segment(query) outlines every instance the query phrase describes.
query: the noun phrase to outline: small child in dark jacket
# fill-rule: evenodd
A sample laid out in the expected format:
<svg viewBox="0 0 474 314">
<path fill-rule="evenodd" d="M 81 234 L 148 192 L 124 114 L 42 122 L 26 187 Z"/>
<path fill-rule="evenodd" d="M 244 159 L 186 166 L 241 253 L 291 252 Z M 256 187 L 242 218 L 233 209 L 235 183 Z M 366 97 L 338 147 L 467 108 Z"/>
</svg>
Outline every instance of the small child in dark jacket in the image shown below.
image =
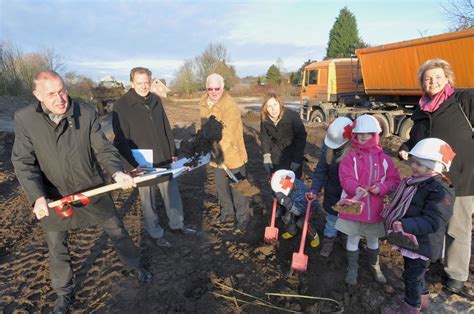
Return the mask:
<svg viewBox="0 0 474 314">
<path fill-rule="evenodd" d="M 324 187 L 324 196 L 323 207 L 327 214 L 323 240 L 320 255 L 328 258 L 333 249 L 335 240 L 337 235 L 337 231 L 335 227 L 338 213 L 332 208 L 340 199 L 342 188 L 339 179 L 339 159 L 347 142 L 351 137 L 351 130 L 352 120 L 346 117 L 337 117 L 330 125 L 321 148 L 321 153 L 320 158 L 313 175 L 312 181 L 311 192 L 317 195 Z"/>
<path fill-rule="evenodd" d="M 295 178 L 295 173 L 290 170 L 281 169 L 274 173 L 271 180 L 271 185 L 278 203 L 286 210 L 282 218 L 283 222 L 287 231 L 281 236 L 285 239 L 289 239 L 295 236 L 299 230 L 296 229 L 303 227 L 304 218 L 308 203 L 305 194 L 311 191 L 306 187 L 303 181 Z M 311 206 L 311 210 L 316 210 L 320 208 L 318 204 L 315 200 Z M 310 234 L 315 232 L 313 228 L 310 228 Z"/>
<path fill-rule="evenodd" d="M 399 304 L 393 308 L 384 308 L 384 313 L 416 313 L 429 309 L 429 292 L 425 282 L 425 274 L 431 262 L 437 260 L 442 256 L 444 234 L 449 220 L 452 215 L 454 199 L 454 191 L 449 181 L 442 173 L 448 171 L 455 154 L 447 143 L 437 138 L 427 138 L 417 143 L 409 153 L 412 157 L 411 169 L 413 175 L 403 179 L 391 201 L 383 211 L 383 215 L 389 243 L 394 244 L 404 258 L 404 268 L 403 277 L 405 284 L 405 290 L 404 297 L 397 300 Z"/>
</svg>

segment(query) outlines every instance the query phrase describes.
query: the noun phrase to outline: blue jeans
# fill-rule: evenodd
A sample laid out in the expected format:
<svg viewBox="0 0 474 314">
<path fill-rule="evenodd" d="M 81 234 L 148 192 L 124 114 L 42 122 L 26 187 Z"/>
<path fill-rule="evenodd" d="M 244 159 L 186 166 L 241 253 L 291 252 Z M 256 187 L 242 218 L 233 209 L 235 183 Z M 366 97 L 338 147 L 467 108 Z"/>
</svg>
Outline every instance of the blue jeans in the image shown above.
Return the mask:
<svg viewBox="0 0 474 314">
<path fill-rule="evenodd" d="M 405 283 L 405 302 L 414 307 L 419 308 L 421 304 L 421 295 L 428 293 L 428 289 L 426 285 L 425 278 L 425 274 L 430 264 L 430 260 L 415 259 L 411 259 L 404 256 L 404 271 L 402 275 Z"/>
<path fill-rule="evenodd" d="M 337 236 L 337 231 L 335 227 L 338 216 L 334 215 L 328 213 L 326 216 L 326 222 L 324 232 L 324 237 L 328 238 L 332 238 Z"/>
</svg>

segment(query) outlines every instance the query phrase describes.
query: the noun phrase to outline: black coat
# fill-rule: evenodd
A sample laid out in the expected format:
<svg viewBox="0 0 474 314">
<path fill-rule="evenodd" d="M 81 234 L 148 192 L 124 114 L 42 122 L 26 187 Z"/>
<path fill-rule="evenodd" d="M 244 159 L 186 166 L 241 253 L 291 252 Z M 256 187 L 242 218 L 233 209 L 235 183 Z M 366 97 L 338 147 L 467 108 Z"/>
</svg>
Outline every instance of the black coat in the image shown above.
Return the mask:
<svg viewBox="0 0 474 314">
<path fill-rule="evenodd" d="M 425 138 L 432 137 L 438 138 L 447 142 L 452 148 L 456 154 L 447 176 L 450 178 L 455 188 L 456 196 L 470 196 L 474 195 L 474 139 L 471 127 L 474 125 L 474 92 L 464 91 L 456 91 L 453 95 L 446 100 L 435 112 L 431 113 L 421 111 L 418 107 L 411 117 L 414 122 L 413 128 L 410 133 L 410 139 L 401 146 L 400 150 L 408 151 L 415 146 L 417 142 Z M 469 124 L 461 109 L 461 107 L 469 120 Z"/>
<path fill-rule="evenodd" d="M 311 190 L 318 193 L 324 188 L 324 196 L 323 207 L 325 211 L 333 215 L 337 216 L 338 213 L 331 208 L 340 200 L 342 189 L 339 178 L 339 162 L 336 161 L 342 155 L 343 148 L 333 150 L 333 156 L 330 164 L 328 165 L 327 156 L 329 148 L 323 143 L 321 149 L 321 155 L 313 175 Z"/>
<path fill-rule="evenodd" d="M 139 101 L 144 98 L 136 94 L 135 89 L 130 89 L 127 93 L 120 98 L 114 105 L 112 122 L 115 135 L 114 144 L 118 149 L 120 153 L 132 168 L 139 166 L 131 153 L 131 149 L 153 149 L 153 161 L 154 167 L 165 167 L 171 164 L 173 155 L 175 157 L 175 146 L 174 139 L 167 116 L 164 110 L 160 97 L 152 93 L 148 94 L 151 99 L 148 107 Z"/>
<path fill-rule="evenodd" d="M 260 131 L 260 135 L 262 154 L 271 153 L 272 162 L 278 169 L 289 169 L 291 162 L 302 164 L 304 157 L 304 149 L 305 149 L 307 133 L 299 115 L 294 111 L 286 109 L 281 119 L 278 123 L 277 126 L 268 118 L 261 122 Z"/>
<path fill-rule="evenodd" d="M 413 198 L 407 211 L 401 221 L 405 231 L 415 235 L 419 244 L 419 249 L 413 251 L 429 258 L 433 261 L 437 260 L 441 257 L 446 229 L 449 220 L 453 213 L 454 195 L 454 190 L 447 185 L 442 179 L 440 174 L 419 184 L 418 188 Z"/>
<path fill-rule="evenodd" d="M 15 140 L 12 152 L 12 160 L 16 175 L 27 196 L 30 203 L 34 204 L 37 198 L 43 196 L 49 199 L 56 199 L 103 184 L 104 180 L 98 164 L 110 175 L 122 169 L 120 156 L 117 150 L 106 138 L 101 129 L 94 107 L 73 102 L 59 124 L 54 124 L 43 111 L 40 104 L 23 108 L 15 113 Z M 50 209 L 50 215 L 39 220 L 46 231 L 64 231 L 74 228 L 80 228 L 95 225 L 115 215 L 115 207 L 109 194 L 103 194 L 96 197 L 91 197 L 89 205 L 76 207 L 72 216 L 64 218 L 60 217 L 55 211 Z"/>
</svg>

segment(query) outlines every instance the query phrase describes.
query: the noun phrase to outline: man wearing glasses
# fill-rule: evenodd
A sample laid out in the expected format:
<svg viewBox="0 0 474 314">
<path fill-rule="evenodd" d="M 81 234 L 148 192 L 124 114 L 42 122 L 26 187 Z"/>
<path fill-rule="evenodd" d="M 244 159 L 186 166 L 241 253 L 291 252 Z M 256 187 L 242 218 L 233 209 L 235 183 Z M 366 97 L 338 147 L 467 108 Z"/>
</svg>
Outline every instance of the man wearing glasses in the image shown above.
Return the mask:
<svg viewBox="0 0 474 314">
<path fill-rule="evenodd" d="M 115 147 L 107 140 L 100 127 L 95 108 L 72 101 L 69 97 L 62 78 L 55 71 L 42 71 L 37 74 L 34 80 L 34 95 L 38 100 L 37 105 L 25 107 L 15 113 L 15 140 L 12 152 L 12 160 L 16 175 L 44 231 L 49 251 L 49 265 L 52 286 L 58 296 L 53 313 L 66 313 L 72 303 L 73 291 L 75 287 L 67 244 L 67 230 L 90 227 L 99 224 L 110 238 L 120 258 L 132 276 L 137 277 L 140 282 L 148 282 L 152 280 L 152 274 L 139 266 L 139 252 L 125 229 L 121 220 L 117 217 L 113 201 L 109 193 L 89 198 L 89 202 L 81 206 L 71 205 L 73 208 L 49 208 L 47 199 L 58 199 L 77 192 L 95 187 L 104 183 L 104 178 L 98 164 L 125 189 L 132 188 L 135 184 L 131 177 L 123 172 L 120 156 Z"/>
<path fill-rule="evenodd" d="M 222 150 L 223 160 L 219 165 L 215 162 L 211 162 L 210 166 L 213 168 L 217 190 L 217 194 L 221 207 L 221 213 L 219 219 L 220 224 L 233 221 L 235 215 L 237 222 L 235 232 L 240 233 L 245 233 L 249 219 L 249 199 L 230 186 L 230 181 L 223 167 L 227 167 L 231 172 L 237 175 L 237 177 L 246 175 L 245 165 L 248 159 L 243 136 L 243 126 L 239 109 L 233 98 L 224 90 L 224 78 L 220 75 L 215 73 L 208 76 L 206 80 L 206 93 L 201 97 L 200 104 L 201 128 L 208 121 L 211 116 L 215 116 L 216 120 L 222 123 L 223 126 L 221 139 L 218 144 L 219 148 Z"/>
<path fill-rule="evenodd" d="M 131 69 L 130 78 L 132 88 L 115 103 L 112 122 L 115 135 L 114 143 L 120 153 L 132 168 L 140 169 L 140 165 L 133 154 L 132 149 L 153 150 L 153 168 L 167 168 L 176 159 L 175 154 L 176 153 L 174 139 L 170 125 L 162 104 L 160 97 L 150 92 L 152 73 L 149 69 L 141 67 Z M 139 193 L 141 201 L 145 228 L 158 246 L 165 247 L 172 247 L 171 243 L 164 237 L 164 230 L 159 223 L 156 200 L 158 188 L 163 200 L 169 222 L 170 231 L 175 233 L 188 234 L 196 234 L 195 230 L 184 226 L 183 206 L 177 180 L 173 178 L 164 178 L 155 185 L 139 187 Z"/>
</svg>

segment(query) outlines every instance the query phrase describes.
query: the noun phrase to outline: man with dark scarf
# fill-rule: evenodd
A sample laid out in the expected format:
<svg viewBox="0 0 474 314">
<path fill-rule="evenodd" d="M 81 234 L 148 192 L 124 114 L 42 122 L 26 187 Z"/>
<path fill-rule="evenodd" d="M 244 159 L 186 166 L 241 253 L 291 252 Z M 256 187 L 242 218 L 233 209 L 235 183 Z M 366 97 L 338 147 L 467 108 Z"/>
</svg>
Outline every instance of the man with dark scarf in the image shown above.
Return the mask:
<svg viewBox="0 0 474 314">
<path fill-rule="evenodd" d="M 152 73 L 148 68 L 136 67 L 131 70 L 130 79 L 132 88 L 115 103 L 113 115 L 113 127 L 115 135 L 114 144 L 128 164 L 129 169 L 136 168 L 142 166 L 137 162 L 132 153 L 132 149 L 151 149 L 153 153 L 153 167 L 167 168 L 175 159 L 176 152 L 174 139 L 167 116 L 162 105 L 160 97 L 150 92 Z M 194 234 L 195 230 L 188 228 L 184 226 L 183 206 L 176 179 L 167 177 L 162 179 L 155 185 L 139 187 L 139 191 L 142 207 L 145 227 L 149 235 L 155 240 L 157 245 L 163 247 L 171 247 L 171 243 L 164 237 L 164 230 L 160 225 L 156 205 L 156 187 L 160 191 L 169 221 L 170 230 L 177 233 Z"/>
</svg>

